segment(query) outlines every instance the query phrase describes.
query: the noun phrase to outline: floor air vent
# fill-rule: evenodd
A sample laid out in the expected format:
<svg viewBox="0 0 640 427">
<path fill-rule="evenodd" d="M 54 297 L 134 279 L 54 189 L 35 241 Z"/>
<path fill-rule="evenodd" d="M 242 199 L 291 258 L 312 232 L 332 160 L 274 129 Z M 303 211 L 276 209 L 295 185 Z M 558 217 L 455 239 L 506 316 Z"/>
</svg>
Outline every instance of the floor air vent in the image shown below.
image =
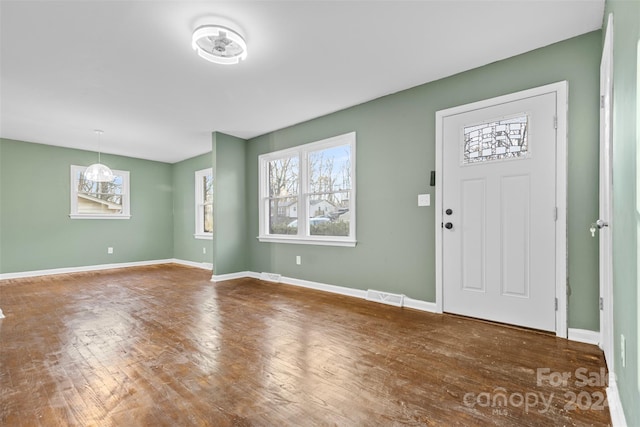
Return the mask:
<svg viewBox="0 0 640 427">
<path fill-rule="evenodd" d="M 281 278 L 281 275 L 279 274 L 274 273 L 262 272 L 260 276 L 260 279 L 266 281 L 276 282 L 280 282 Z"/>
<path fill-rule="evenodd" d="M 403 306 L 404 299 L 404 295 L 400 294 L 396 294 L 383 292 L 369 289 L 367 292 L 366 300 L 382 303 L 399 307 Z"/>
</svg>

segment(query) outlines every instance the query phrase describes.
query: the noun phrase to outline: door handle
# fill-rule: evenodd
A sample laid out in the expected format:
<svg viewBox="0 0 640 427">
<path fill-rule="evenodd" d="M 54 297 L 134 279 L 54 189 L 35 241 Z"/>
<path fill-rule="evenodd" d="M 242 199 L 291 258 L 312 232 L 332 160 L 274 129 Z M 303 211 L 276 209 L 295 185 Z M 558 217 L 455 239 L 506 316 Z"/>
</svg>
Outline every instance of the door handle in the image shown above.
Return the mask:
<svg viewBox="0 0 640 427">
<path fill-rule="evenodd" d="M 605 227 L 608 227 L 609 225 L 606 221 L 599 219 L 594 223 L 592 223 L 590 228 L 589 230 L 591 233 L 592 237 L 595 237 L 595 231 L 600 230 Z"/>
<path fill-rule="evenodd" d="M 453 224 L 451 222 L 447 222 L 444 226 L 446 229 L 451 230 L 453 228 Z"/>
</svg>

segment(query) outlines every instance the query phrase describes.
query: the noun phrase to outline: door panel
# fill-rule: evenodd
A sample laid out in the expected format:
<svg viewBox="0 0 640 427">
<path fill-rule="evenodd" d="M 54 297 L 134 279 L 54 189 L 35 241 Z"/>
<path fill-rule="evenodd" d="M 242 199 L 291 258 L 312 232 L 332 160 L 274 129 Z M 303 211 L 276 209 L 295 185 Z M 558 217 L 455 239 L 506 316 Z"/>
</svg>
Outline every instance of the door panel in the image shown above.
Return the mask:
<svg viewBox="0 0 640 427">
<path fill-rule="evenodd" d="M 474 180 L 466 180 L 462 182 L 462 226 L 467 232 L 460 234 L 463 241 L 461 245 L 462 249 L 462 260 L 461 264 L 462 274 L 462 289 L 468 290 L 484 292 L 485 288 L 484 235 L 484 219 L 485 181 L 481 179 Z"/>
<path fill-rule="evenodd" d="M 501 208 L 500 218 L 502 218 L 501 236 L 502 242 L 501 261 L 503 273 L 501 279 L 502 295 L 511 296 L 529 297 L 529 277 L 530 222 L 529 218 L 530 208 L 529 175 L 502 177 L 501 190 Z"/>
<path fill-rule="evenodd" d="M 443 300 L 444 311 L 545 330 L 555 331 L 555 246 L 556 146 L 555 120 L 556 93 L 552 92 L 445 117 L 443 123 L 443 209 L 451 209 L 453 214 L 442 217 L 453 226 L 442 230 Z"/>
</svg>

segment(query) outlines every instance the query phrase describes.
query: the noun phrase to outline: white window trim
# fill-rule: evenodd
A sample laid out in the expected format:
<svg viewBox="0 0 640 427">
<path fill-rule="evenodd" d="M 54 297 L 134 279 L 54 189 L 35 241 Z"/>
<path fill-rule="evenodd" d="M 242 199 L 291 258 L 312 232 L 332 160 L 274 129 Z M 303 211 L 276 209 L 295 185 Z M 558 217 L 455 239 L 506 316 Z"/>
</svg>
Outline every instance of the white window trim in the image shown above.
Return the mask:
<svg viewBox="0 0 640 427">
<path fill-rule="evenodd" d="M 202 240 L 213 240 L 213 232 L 208 233 L 204 232 L 204 214 L 200 208 L 205 204 L 200 202 L 204 195 L 204 189 L 202 183 L 202 178 L 207 175 L 211 175 L 213 178 L 213 171 L 211 167 L 206 169 L 195 171 L 195 229 L 194 238 Z"/>
<path fill-rule="evenodd" d="M 356 131 L 345 134 L 279 151 L 264 154 L 259 157 L 259 233 L 257 239 L 261 242 L 332 246 L 355 247 L 357 243 L 356 234 Z M 350 207 L 350 236 L 313 236 L 304 234 L 308 227 L 307 199 L 312 195 L 306 192 L 308 177 L 308 153 L 343 145 L 349 145 L 351 152 L 351 173 Z M 290 156 L 299 156 L 299 165 L 298 221 L 298 235 L 283 235 L 269 234 L 269 217 L 268 162 Z"/>
<path fill-rule="evenodd" d="M 123 206 L 121 214 L 81 214 L 77 212 L 78 207 L 77 204 L 77 186 L 75 180 L 76 173 L 86 171 L 87 166 L 70 165 L 70 212 L 69 217 L 72 219 L 131 219 L 130 208 L 130 178 L 129 171 L 113 170 L 114 175 L 119 175 L 123 177 Z"/>
</svg>

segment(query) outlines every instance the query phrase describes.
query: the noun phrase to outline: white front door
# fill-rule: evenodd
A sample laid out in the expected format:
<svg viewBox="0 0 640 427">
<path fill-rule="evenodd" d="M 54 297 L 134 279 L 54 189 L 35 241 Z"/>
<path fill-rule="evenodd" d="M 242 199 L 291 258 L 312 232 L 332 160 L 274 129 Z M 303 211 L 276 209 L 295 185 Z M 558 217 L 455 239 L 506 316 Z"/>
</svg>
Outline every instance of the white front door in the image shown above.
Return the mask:
<svg viewBox="0 0 640 427">
<path fill-rule="evenodd" d="M 445 116 L 442 123 L 442 257 L 443 309 L 447 312 L 549 331 L 556 331 L 556 223 L 558 214 L 556 200 L 556 162 L 557 92 L 552 92 L 531 96 Z"/>
</svg>

